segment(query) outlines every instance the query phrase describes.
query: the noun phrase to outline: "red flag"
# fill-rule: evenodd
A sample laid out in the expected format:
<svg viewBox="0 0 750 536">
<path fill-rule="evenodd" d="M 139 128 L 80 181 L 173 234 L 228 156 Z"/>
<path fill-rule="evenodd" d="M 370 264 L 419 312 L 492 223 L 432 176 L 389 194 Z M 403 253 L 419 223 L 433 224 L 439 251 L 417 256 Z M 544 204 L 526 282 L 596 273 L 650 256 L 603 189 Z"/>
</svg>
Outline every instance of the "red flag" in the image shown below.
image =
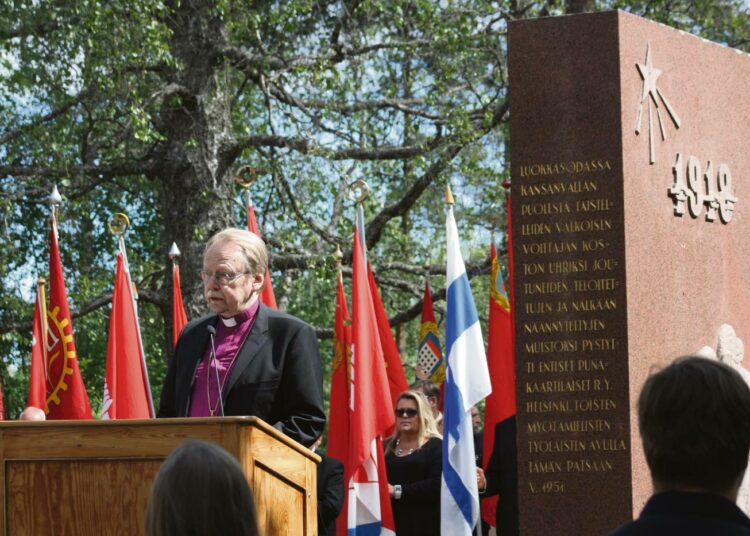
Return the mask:
<svg viewBox="0 0 750 536">
<path fill-rule="evenodd" d="M 348 464 L 349 460 L 348 446 L 349 440 L 349 402 L 351 363 L 351 333 L 350 318 L 341 274 L 339 271 L 334 326 L 334 348 L 335 352 L 333 361 L 329 405 L 329 419 L 327 455 L 344 463 L 344 482 L 348 482 L 351 475 Z M 338 534 L 347 534 L 347 498 L 345 494 L 344 505 L 337 519 L 336 524 Z"/>
<path fill-rule="evenodd" d="M 422 310 L 420 332 L 420 339 L 416 369 L 416 375 L 418 379 L 430 380 L 442 387 L 445 377 L 445 365 L 442 353 L 434 312 L 434 308 L 431 296 L 428 282 L 425 281 L 423 304 Z"/>
<path fill-rule="evenodd" d="M 117 257 L 115 280 L 111 309 L 102 419 L 150 418 L 154 416 L 149 387 L 133 289 L 124 252 L 124 248 L 121 244 Z"/>
<path fill-rule="evenodd" d="M 173 346 L 175 346 L 180 334 L 187 323 L 187 319 L 182 296 L 180 281 L 180 276 L 179 265 L 173 261 L 173 283 L 172 306 L 172 320 L 173 342 Z"/>
<path fill-rule="evenodd" d="M 48 357 L 48 365 L 47 374 L 49 382 L 47 397 L 48 419 L 91 419 L 92 415 L 88 397 L 79 368 L 72 324 L 72 318 L 70 312 L 58 245 L 56 224 L 53 219 L 50 235 L 50 270 L 47 345 Z"/>
<path fill-rule="evenodd" d="M 484 455 L 483 466 L 487 467 L 494 445 L 496 424 L 514 416 L 516 412 L 515 385 L 515 360 L 513 342 L 513 329 L 510 303 L 503 283 L 494 243 L 491 247 L 490 309 L 488 323 L 488 342 L 487 353 L 488 367 L 492 385 L 492 392 L 486 399 L 483 438 L 483 451 Z M 484 520 L 494 526 L 496 508 L 498 497 L 492 497 L 482 500 L 482 515 Z"/>
<path fill-rule="evenodd" d="M 353 323 L 352 336 L 353 341 L 352 356 L 353 393 L 350 420 L 349 462 L 352 473 L 349 483 L 348 529 L 380 526 L 395 532 L 387 484 L 382 447 L 382 438 L 388 429 L 394 426 L 395 420 L 376 317 L 373 295 L 368 280 L 367 268 L 359 233 L 355 227 L 352 288 Z"/>
<path fill-rule="evenodd" d="M 390 326 L 388 317 L 381 299 L 374 277 L 371 266 L 368 261 L 367 267 L 369 287 L 370 287 L 381 347 L 383 352 L 391 400 L 391 409 L 395 408 L 396 398 L 403 392 L 408 390 L 408 386 L 399 352 Z"/>
<path fill-rule="evenodd" d="M 0 384 L 0 420 L 5 420 L 4 400 L 3 397 L 2 391 L 2 387 Z"/>
<path fill-rule="evenodd" d="M 273 309 L 277 309 L 277 304 L 269 271 L 267 269 L 264 280 L 264 286 L 261 292 L 260 299 L 263 304 Z M 248 230 L 260 237 L 262 237 L 257 221 L 253 205 L 248 190 L 247 197 L 247 210 Z"/>
<path fill-rule="evenodd" d="M 37 289 L 32 332 L 32 341 L 30 375 L 29 388 L 27 400 L 27 407 L 35 407 L 43 410 L 48 414 L 47 401 L 47 379 L 46 374 L 48 358 L 45 342 L 47 338 L 47 320 L 46 303 L 44 288 L 44 279 L 40 277 Z"/>
</svg>

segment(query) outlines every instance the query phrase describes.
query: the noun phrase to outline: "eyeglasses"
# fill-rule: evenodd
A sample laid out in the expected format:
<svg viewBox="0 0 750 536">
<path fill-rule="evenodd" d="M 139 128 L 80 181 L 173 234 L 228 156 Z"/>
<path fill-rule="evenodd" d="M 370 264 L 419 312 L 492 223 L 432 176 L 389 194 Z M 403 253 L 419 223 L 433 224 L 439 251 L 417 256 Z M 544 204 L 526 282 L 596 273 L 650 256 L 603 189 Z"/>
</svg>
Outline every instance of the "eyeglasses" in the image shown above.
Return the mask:
<svg viewBox="0 0 750 536">
<path fill-rule="evenodd" d="M 218 272 L 202 271 L 200 273 L 201 278 L 205 285 L 213 277 L 217 282 L 221 286 L 226 286 L 232 283 L 241 277 L 250 273 L 250 272 L 231 273 L 219 271 Z"/>
<path fill-rule="evenodd" d="M 395 413 L 396 417 L 407 418 L 411 418 L 415 417 L 418 413 L 417 409 L 409 408 L 396 408 Z"/>
</svg>

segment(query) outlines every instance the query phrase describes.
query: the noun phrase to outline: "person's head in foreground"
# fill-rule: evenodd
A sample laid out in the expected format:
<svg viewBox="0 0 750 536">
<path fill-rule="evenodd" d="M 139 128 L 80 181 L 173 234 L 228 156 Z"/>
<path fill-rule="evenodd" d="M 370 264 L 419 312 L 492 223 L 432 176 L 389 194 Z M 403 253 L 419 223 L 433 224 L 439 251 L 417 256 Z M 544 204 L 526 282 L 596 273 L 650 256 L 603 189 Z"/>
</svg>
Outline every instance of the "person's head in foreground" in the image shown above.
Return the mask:
<svg viewBox="0 0 750 536">
<path fill-rule="evenodd" d="M 646 458 L 652 477 L 655 492 L 666 491 L 706 492 L 724 496 L 734 501 L 747 465 L 750 446 L 750 389 L 737 372 L 719 362 L 697 357 L 680 358 L 664 369 L 654 374 L 645 382 L 638 401 L 638 419 Z"/>
<path fill-rule="evenodd" d="M 31 406 L 27 406 L 22 412 L 19 417 L 19 420 L 26 421 L 46 421 L 46 416 L 45 411 L 37 407 Z"/>
<path fill-rule="evenodd" d="M 200 536 L 212 534 L 227 536 L 254 536 L 259 534 L 252 492 L 238 462 L 228 453 L 217 445 L 202 441 L 192 440 L 186 442 L 172 452 L 162 465 L 154 481 L 145 516 L 146 536 Z"/>
</svg>

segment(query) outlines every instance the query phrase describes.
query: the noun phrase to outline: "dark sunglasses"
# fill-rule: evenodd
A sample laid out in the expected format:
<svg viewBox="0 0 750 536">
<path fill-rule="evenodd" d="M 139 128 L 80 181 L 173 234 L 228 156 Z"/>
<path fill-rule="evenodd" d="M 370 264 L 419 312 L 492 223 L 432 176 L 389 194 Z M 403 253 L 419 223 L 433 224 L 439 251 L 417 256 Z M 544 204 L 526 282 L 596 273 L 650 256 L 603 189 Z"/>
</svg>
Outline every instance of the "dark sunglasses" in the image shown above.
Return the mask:
<svg viewBox="0 0 750 536">
<path fill-rule="evenodd" d="M 415 417 L 418 413 L 417 409 L 409 408 L 396 408 L 395 413 L 396 417 L 406 418 L 410 418 Z"/>
</svg>

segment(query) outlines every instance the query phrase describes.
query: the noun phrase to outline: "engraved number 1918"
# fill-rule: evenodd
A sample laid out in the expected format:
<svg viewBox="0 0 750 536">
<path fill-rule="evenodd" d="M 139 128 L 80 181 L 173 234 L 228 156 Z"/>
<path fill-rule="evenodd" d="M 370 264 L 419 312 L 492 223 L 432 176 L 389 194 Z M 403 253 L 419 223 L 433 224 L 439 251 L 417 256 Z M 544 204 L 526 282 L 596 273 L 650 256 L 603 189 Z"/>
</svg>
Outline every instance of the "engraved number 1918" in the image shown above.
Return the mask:
<svg viewBox="0 0 750 536">
<path fill-rule="evenodd" d="M 674 182 L 668 191 L 674 202 L 675 215 L 684 215 L 686 203 L 692 218 L 699 218 L 705 207 L 707 211 L 706 220 L 711 222 L 715 220 L 718 212 L 722 222 L 726 224 L 731 221 L 737 199 L 732 192 L 732 178 L 728 165 L 720 163 L 715 173 L 713 162 L 708 161 L 706 171 L 702 174 L 700 162 L 696 156 L 689 156 L 686 167 L 683 163 L 682 155 L 677 153 L 675 163 L 673 167 Z"/>
</svg>

